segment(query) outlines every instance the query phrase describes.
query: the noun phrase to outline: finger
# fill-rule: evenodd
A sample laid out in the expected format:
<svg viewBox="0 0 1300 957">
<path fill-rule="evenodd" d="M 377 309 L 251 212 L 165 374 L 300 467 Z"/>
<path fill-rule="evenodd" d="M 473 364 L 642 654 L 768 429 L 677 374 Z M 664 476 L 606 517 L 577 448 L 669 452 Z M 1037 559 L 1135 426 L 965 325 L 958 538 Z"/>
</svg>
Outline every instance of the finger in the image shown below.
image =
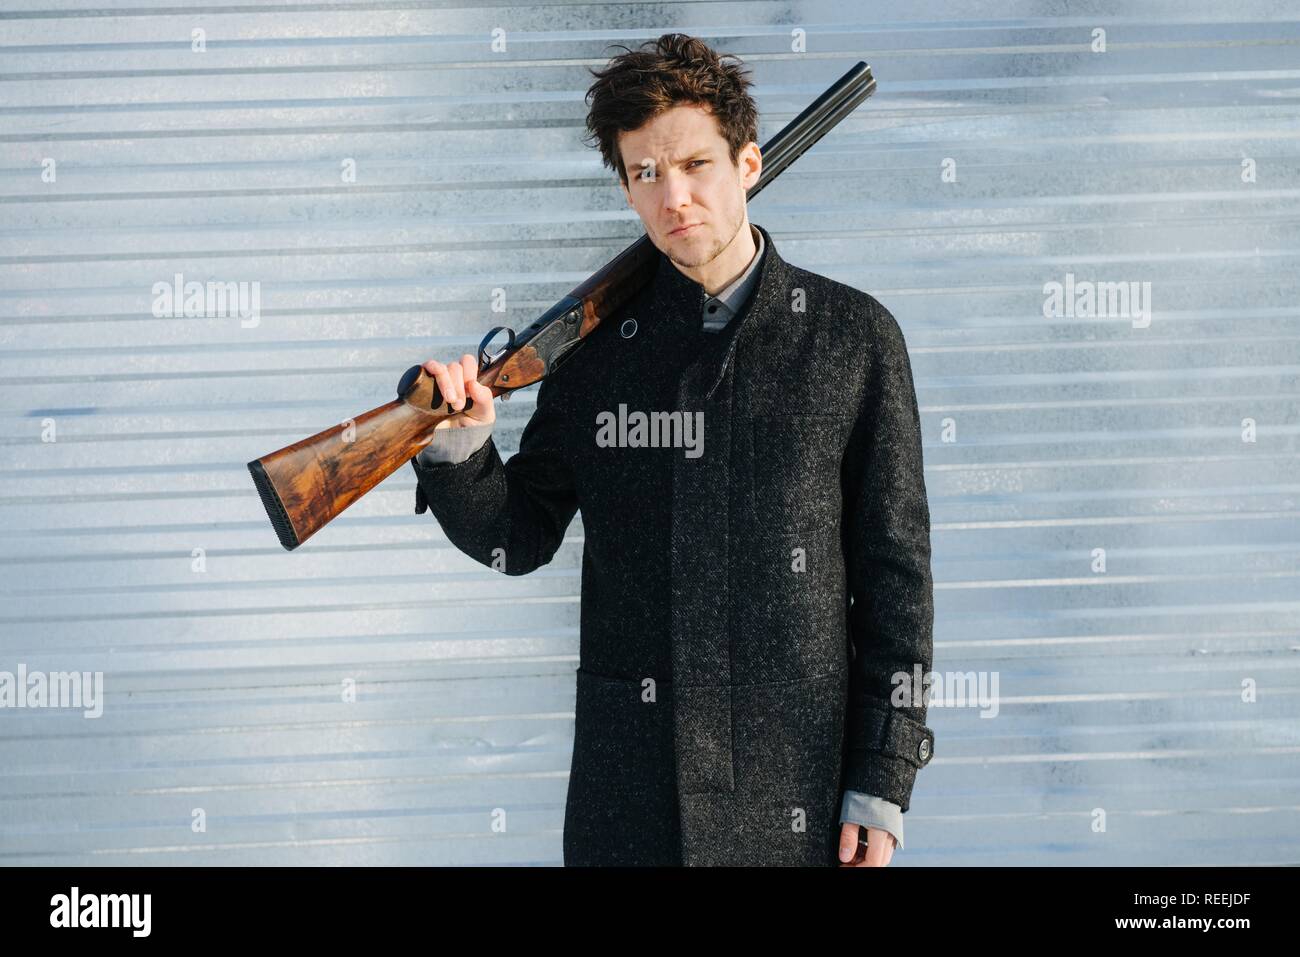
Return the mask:
<svg viewBox="0 0 1300 957">
<path fill-rule="evenodd" d="M 867 840 L 868 841 L 862 863 L 857 866 L 874 867 L 883 867 L 887 865 L 892 855 L 893 837 L 885 830 L 874 828 L 866 828 Z"/>
<path fill-rule="evenodd" d="M 465 383 L 468 396 L 473 400 L 473 408 L 466 414 L 479 424 L 492 424 L 495 420 L 494 394 L 491 387 L 482 384 L 477 380 L 479 364 L 475 357 L 467 354 L 461 360 L 466 373 Z"/>
<path fill-rule="evenodd" d="M 443 364 L 430 360 L 426 365 L 426 369 L 433 377 L 439 393 L 443 402 L 450 401 L 453 388 L 450 375 L 447 369 Z"/>
<path fill-rule="evenodd" d="M 852 823 L 843 823 L 839 841 L 839 861 L 846 863 L 851 862 L 856 852 L 858 845 L 858 839 L 859 825 Z"/>
<path fill-rule="evenodd" d="M 448 364 L 448 373 L 453 387 L 453 391 L 448 400 L 456 411 L 460 411 L 464 405 L 464 392 L 463 369 L 459 361 Z"/>
<path fill-rule="evenodd" d="M 463 372 L 466 394 L 478 404 L 491 398 L 489 390 L 477 381 L 478 365 L 477 358 L 468 353 L 462 356 L 460 363 Z M 486 397 L 483 393 L 489 393 Z"/>
</svg>

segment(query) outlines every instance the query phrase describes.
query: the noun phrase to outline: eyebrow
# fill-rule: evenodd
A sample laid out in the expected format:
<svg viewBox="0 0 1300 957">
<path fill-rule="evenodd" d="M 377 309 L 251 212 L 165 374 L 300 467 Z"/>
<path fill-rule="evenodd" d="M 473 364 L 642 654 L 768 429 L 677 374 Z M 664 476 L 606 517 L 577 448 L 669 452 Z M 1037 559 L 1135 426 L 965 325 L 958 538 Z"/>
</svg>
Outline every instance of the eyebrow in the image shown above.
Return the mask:
<svg viewBox="0 0 1300 957">
<path fill-rule="evenodd" d="M 704 147 L 678 161 L 681 163 L 686 163 L 696 159 L 702 159 L 709 158 L 711 154 L 711 148 Z M 640 167 L 646 166 L 647 161 L 644 160 L 637 164 Z"/>
</svg>

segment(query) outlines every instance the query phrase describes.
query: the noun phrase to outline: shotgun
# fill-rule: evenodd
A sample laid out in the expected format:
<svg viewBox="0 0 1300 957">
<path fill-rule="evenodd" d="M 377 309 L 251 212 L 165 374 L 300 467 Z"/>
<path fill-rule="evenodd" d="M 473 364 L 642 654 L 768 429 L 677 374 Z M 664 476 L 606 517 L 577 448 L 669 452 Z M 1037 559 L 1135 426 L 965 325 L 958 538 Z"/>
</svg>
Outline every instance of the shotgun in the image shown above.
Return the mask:
<svg viewBox="0 0 1300 957">
<path fill-rule="evenodd" d="M 399 382 L 396 399 L 247 464 L 250 474 L 282 546 L 292 551 L 430 443 L 437 423 L 457 412 L 444 401 L 433 378 L 419 364 L 407 370 Z M 513 391 L 536 383 L 569 358 L 599 324 L 637 294 L 654 275 L 659 250 L 643 235 L 559 301 L 520 334 L 502 325 L 491 329 L 479 344 L 477 380 L 507 400 Z M 761 148 L 763 163 L 759 179 L 747 192 L 747 202 L 875 91 L 876 84 L 869 65 L 861 60 Z M 509 336 L 506 345 L 494 355 L 486 347 L 503 331 Z M 472 408 L 473 401 L 467 396 L 464 409 Z"/>
</svg>

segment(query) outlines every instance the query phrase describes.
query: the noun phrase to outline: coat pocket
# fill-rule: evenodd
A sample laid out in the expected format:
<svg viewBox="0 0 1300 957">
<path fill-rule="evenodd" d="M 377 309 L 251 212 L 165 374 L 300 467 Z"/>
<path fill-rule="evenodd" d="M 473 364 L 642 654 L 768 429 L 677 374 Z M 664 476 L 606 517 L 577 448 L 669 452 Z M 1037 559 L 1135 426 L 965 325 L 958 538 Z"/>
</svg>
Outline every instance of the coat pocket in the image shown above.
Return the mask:
<svg viewBox="0 0 1300 957">
<path fill-rule="evenodd" d="M 803 414 L 763 414 L 753 420 L 753 502 L 757 521 L 777 531 L 809 531 L 827 527 L 839 521 L 841 508 L 840 469 L 843 453 L 844 416 Z"/>
<path fill-rule="evenodd" d="M 647 701 L 642 679 L 601 675 L 581 667 L 576 672 L 574 741 L 564 816 L 563 845 L 565 865 L 671 865 L 680 863 L 680 834 L 676 792 L 671 686 L 660 682 L 653 701 Z"/>
</svg>

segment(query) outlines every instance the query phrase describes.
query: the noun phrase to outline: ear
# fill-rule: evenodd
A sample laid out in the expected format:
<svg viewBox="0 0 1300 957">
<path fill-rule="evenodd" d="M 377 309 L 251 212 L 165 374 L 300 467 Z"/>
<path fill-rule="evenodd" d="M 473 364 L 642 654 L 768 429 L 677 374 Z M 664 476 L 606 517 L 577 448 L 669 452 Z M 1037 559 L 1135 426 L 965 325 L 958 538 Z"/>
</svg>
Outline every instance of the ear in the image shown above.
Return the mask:
<svg viewBox="0 0 1300 957">
<path fill-rule="evenodd" d="M 741 185 L 746 190 L 752 187 L 760 178 L 762 166 L 762 159 L 761 150 L 756 142 L 750 140 L 742 149 L 737 158 L 741 176 Z"/>
</svg>

